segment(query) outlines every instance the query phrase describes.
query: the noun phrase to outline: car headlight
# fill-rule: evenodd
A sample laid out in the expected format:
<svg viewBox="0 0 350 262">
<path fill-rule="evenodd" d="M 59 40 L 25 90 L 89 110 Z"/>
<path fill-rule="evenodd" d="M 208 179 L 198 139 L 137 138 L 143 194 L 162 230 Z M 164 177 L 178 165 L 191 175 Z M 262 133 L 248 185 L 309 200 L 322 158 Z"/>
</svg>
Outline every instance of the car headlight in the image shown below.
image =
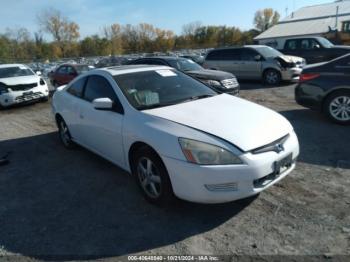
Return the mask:
<svg viewBox="0 0 350 262">
<path fill-rule="evenodd" d="M 242 160 L 237 156 L 231 152 L 226 150 L 220 147 L 202 142 L 184 138 L 179 138 L 179 142 L 183 152 L 188 162 L 200 165 L 236 165 L 243 164 Z"/>
<path fill-rule="evenodd" d="M 214 80 L 206 80 L 205 82 L 209 85 L 215 87 L 220 87 L 221 85 L 222 84 L 218 81 Z"/>
</svg>

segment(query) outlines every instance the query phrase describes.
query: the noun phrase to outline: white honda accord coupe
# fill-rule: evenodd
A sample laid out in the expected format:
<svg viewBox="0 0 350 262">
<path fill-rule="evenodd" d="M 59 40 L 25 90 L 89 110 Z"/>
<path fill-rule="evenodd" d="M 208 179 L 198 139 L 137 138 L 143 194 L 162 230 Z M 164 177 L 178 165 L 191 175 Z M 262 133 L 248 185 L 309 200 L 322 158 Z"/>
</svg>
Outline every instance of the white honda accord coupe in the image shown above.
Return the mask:
<svg viewBox="0 0 350 262">
<path fill-rule="evenodd" d="M 30 68 L 24 65 L 20 64 L 5 64 L 0 66 L 0 107 L 5 107 L 26 102 L 40 100 L 47 101 L 49 97 L 49 90 L 47 84 L 44 79 L 39 76 L 33 72 Z"/>
<path fill-rule="evenodd" d="M 69 148 L 76 143 L 92 151 L 124 169 L 135 177 L 145 197 L 154 204 L 167 204 L 175 196 L 181 199 L 201 203 L 223 203 L 256 195 L 287 176 L 294 168 L 299 152 L 298 139 L 290 123 L 281 115 L 271 110 L 245 100 L 225 94 L 220 94 L 202 83 L 169 67 L 157 66 L 123 66 L 91 71 L 77 78 L 66 86 L 59 88 L 53 98 L 53 111 L 59 130 L 60 137 L 64 145 Z"/>
</svg>

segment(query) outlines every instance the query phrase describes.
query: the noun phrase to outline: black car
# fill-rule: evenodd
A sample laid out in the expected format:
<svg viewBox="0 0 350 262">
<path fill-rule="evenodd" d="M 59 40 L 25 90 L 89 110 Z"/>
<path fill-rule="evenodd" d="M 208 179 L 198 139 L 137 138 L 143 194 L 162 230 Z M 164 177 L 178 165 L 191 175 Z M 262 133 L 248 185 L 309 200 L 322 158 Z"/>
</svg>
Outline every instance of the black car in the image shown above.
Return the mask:
<svg viewBox="0 0 350 262">
<path fill-rule="evenodd" d="M 341 46 L 337 46 L 332 44 L 331 42 L 326 39 L 322 37 L 301 37 L 297 38 L 293 38 L 285 40 L 284 49 L 280 50 L 283 54 L 287 55 L 298 56 L 306 59 L 307 63 L 310 64 L 329 61 L 344 55 L 350 53 L 350 47 L 345 45 Z"/>
<path fill-rule="evenodd" d="M 172 67 L 189 75 L 210 86 L 219 92 L 235 95 L 239 94 L 240 86 L 236 78 L 233 74 L 221 71 L 213 70 L 207 70 L 202 67 L 193 61 L 189 59 L 178 57 L 149 57 L 145 58 L 141 58 L 130 62 L 127 64 L 136 65 L 140 64 L 153 65 L 162 65 Z"/>
<path fill-rule="evenodd" d="M 346 125 L 350 125 L 350 54 L 349 54 L 328 62 L 307 66 L 305 67 L 300 77 L 299 83 L 295 90 L 295 95 L 297 103 L 308 108 L 321 111 L 327 115 L 331 120 L 337 123 Z"/>
</svg>

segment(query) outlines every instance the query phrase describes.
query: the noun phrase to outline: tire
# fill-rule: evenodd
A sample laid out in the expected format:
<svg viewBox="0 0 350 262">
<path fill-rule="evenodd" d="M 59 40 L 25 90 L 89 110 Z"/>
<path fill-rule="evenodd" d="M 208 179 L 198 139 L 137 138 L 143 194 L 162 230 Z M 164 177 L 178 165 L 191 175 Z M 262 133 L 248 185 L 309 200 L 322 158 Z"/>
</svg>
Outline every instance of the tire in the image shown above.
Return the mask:
<svg viewBox="0 0 350 262">
<path fill-rule="evenodd" d="M 325 101 L 323 110 L 329 119 L 334 122 L 338 124 L 345 125 L 350 125 L 350 91 L 346 90 L 342 91 L 337 91 L 327 97 Z"/>
<path fill-rule="evenodd" d="M 170 204 L 174 201 L 175 197 L 172 188 L 171 182 L 168 173 L 164 164 L 158 154 L 148 147 L 142 147 L 133 154 L 132 161 L 132 172 L 141 191 L 146 200 L 153 204 L 160 206 L 165 206 Z"/>
<path fill-rule="evenodd" d="M 263 76 L 263 80 L 265 84 L 273 86 L 278 86 L 280 84 L 281 80 L 281 73 L 274 69 L 269 69 L 265 71 Z"/>
<path fill-rule="evenodd" d="M 59 118 L 57 121 L 58 126 L 59 130 L 59 137 L 62 143 L 67 149 L 71 149 L 75 148 L 75 144 L 70 134 L 68 127 L 65 122 L 62 118 Z"/>
<path fill-rule="evenodd" d="M 48 102 L 49 101 L 49 97 L 48 96 L 43 98 L 40 100 L 43 102 Z"/>
<path fill-rule="evenodd" d="M 55 81 L 53 81 L 52 84 L 55 90 L 59 87 L 59 84 Z"/>
</svg>

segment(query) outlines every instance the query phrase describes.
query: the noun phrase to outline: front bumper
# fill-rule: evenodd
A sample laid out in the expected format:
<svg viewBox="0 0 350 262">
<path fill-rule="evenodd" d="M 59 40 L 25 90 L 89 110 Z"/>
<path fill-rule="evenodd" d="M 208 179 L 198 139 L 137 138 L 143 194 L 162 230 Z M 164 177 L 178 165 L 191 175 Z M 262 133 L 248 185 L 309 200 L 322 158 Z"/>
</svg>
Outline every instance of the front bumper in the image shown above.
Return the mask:
<svg viewBox="0 0 350 262">
<path fill-rule="evenodd" d="M 295 67 L 293 68 L 289 68 L 282 70 L 281 71 L 281 76 L 283 81 L 295 81 L 301 74 L 303 69 L 299 67 Z"/>
<path fill-rule="evenodd" d="M 317 86 L 308 84 L 309 83 L 301 83 L 296 86 L 295 91 L 295 99 L 298 104 L 304 107 L 309 108 L 313 110 L 320 111 L 322 110 L 322 102 L 325 95 L 325 94 L 323 90 Z"/>
<path fill-rule="evenodd" d="M 34 101 L 46 98 L 49 96 L 49 90 L 47 86 L 48 85 L 43 85 L 24 91 L 11 91 L 7 93 L 4 93 L 0 95 L 0 105 L 4 107 L 6 107 L 18 104 Z"/>
<path fill-rule="evenodd" d="M 234 166 L 201 166 L 163 156 L 162 158 L 168 171 L 172 183 L 174 194 L 181 199 L 198 203 L 222 203 L 229 202 L 255 195 L 265 190 L 281 180 L 289 174 L 295 167 L 295 163 L 289 168 L 277 176 L 271 176 L 274 172 L 275 162 L 280 160 L 292 154 L 295 162 L 299 154 L 299 145 L 298 140 L 294 131 L 284 145 L 285 151 L 279 154 L 272 152 L 257 154 L 247 153 L 240 157 L 247 164 Z M 264 181 L 264 183 L 259 182 Z"/>
</svg>

